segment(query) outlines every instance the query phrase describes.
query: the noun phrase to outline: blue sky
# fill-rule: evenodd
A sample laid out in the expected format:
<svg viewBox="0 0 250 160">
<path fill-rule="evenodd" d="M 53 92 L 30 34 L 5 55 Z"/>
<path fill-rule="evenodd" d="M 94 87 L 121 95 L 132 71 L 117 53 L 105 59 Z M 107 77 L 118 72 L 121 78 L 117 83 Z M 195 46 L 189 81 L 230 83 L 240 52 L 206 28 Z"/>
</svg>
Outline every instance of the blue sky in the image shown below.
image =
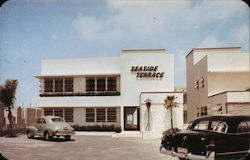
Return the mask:
<svg viewBox="0 0 250 160">
<path fill-rule="evenodd" d="M 185 56 L 192 48 L 213 47 L 241 47 L 242 52 L 249 52 L 249 9 L 247 5 L 240 0 L 161 0 L 157 1 L 137 0 L 120 0 L 116 1 L 108 0 L 31 0 L 9 0 L 0 8 L 0 84 L 3 84 L 6 79 L 18 79 L 19 83 L 17 91 L 17 97 L 16 104 L 20 106 L 29 106 L 33 96 L 38 96 L 39 92 L 39 81 L 34 76 L 40 74 L 40 65 L 42 59 L 60 58 L 73 58 L 119 56 L 124 49 L 137 49 L 164 48 L 169 53 L 175 55 L 175 86 L 186 86 Z"/>
</svg>

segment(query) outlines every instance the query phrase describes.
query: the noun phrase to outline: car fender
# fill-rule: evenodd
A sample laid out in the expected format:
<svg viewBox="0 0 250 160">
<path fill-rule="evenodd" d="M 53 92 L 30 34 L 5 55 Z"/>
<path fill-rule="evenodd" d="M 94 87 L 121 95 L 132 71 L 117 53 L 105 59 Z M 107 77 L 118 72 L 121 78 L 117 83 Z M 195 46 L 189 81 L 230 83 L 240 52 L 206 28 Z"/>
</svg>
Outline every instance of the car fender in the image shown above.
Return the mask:
<svg viewBox="0 0 250 160">
<path fill-rule="evenodd" d="M 38 131 L 38 129 L 34 126 L 28 126 L 26 130 L 31 132 L 32 135 L 36 135 Z"/>
</svg>

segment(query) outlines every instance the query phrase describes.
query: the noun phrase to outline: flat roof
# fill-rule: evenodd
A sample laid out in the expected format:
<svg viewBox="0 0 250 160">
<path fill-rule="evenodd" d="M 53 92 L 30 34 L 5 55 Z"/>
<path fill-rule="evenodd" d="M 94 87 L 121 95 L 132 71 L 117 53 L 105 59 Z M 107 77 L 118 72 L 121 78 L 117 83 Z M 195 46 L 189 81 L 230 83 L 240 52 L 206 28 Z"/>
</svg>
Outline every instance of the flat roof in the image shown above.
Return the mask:
<svg viewBox="0 0 250 160">
<path fill-rule="evenodd" d="M 194 50 L 218 50 L 231 49 L 239 49 L 242 47 L 222 47 L 220 48 L 193 48 L 185 57 L 189 56 Z"/>
<path fill-rule="evenodd" d="M 126 53 L 128 52 L 132 52 L 136 53 L 135 52 L 140 53 L 144 52 L 143 53 L 151 52 L 149 53 L 156 52 L 162 52 L 160 53 L 165 52 L 167 51 L 164 49 L 136 49 L 134 50 L 122 50 L 123 54 L 125 51 Z"/>
</svg>

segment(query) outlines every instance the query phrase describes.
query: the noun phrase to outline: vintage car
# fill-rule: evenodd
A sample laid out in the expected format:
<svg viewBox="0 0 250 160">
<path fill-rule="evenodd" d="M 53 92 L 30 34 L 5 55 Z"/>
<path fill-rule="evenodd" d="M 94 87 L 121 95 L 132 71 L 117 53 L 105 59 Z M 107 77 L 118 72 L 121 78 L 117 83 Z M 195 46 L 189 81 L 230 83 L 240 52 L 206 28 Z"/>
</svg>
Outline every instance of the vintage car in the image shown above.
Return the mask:
<svg viewBox="0 0 250 160">
<path fill-rule="evenodd" d="M 51 138 L 55 136 L 58 137 L 62 136 L 66 139 L 64 140 L 70 140 L 71 137 L 74 133 L 75 135 L 74 130 L 69 124 L 65 122 L 63 118 L 56 116 L 45 116 L 38 119 L 36 124 L 32 126 L 28 126 L 27 129 L 27 137 L 30 138 L 34 138 L 37 134 L 37 136 L 41 136 L 45 138 L 46 140 L 50 140 Z"/>
<path fill-rule="evenodd" d="M 250 160 L 250 116 L 238 115 L 219 115 L 217 116 L 209 116 L 198 118 L 191 122 L 187 129 L 177 133 L 171 137 L 163 138 L 161 143 L 160 150 L 161 153 L 166 154 L 177 157 L 182 160 L 188 159 L 195 160 Z"/>
</svg>

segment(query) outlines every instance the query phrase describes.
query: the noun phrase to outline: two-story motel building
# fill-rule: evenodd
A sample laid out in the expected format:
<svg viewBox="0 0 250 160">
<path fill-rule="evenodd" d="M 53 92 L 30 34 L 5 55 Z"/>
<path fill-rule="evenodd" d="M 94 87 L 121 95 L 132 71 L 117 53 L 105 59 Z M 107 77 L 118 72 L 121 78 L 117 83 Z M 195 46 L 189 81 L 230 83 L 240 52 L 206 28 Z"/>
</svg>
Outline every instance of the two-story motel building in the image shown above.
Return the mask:
<svg viewBox="0 0 250 160">
<path fill-rule="evenodd" d="M 192 49 L 186 57 L 187 90 L 187 120 L 190 121 L 197 117 L 206 115 L 223 114 L 241 114 L 250 115 L 250 53 L 241 53 L 240 47 L 228 47 L 226 48 L 196 48 Z"/>
<path fill-rule="evenodd" d="M 68 122 L 72 124 L 77 124 L 81 126 L 98 125 L 121 125 L 122 131 L 137 130 L 144 136 L 153 137 L 161 137 L 162 132 L 170 127 L 170 111 L 165 109 L 164 104 L 167 96 L 176 96 L 179 107 L 175 108 L 173 112 L 173 117 L 174 127 L 183 128 L 183 93 L 179 92 L 174 92 L 174 55 L 166 53 L 165 49 L 153 49 L 149 50 L 123 50 L 120 57 L 85 58 L 73 59 L 57 59 L 43 60 L 41 64 L 41 74 L 36 76 L 40 80 L 41 88 L 39 97 L 33 98 L 32 106 L 36 107 L 43 108 L 44 115 L 57 115 L 62 117 Z M 145 101 L 149 98 L 151 101 L 151 106 L 148 111 Z"/>
</svg>

